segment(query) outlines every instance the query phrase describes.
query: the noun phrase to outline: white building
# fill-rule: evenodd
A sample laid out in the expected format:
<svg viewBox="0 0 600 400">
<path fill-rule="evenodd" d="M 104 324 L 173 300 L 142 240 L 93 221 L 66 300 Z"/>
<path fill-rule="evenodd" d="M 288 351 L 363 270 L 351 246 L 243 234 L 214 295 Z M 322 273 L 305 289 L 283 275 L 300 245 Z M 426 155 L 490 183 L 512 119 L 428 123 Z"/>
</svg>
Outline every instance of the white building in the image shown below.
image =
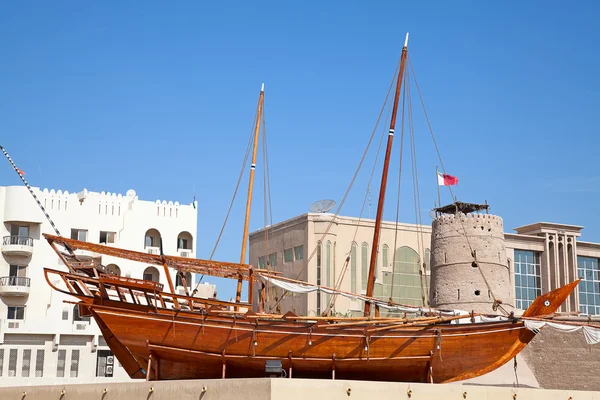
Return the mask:
<svg viewBox="0 0 600 400">
<path fill-rule="evenodd" d="M 73 303 L 77 299 L 52 290 L 45 280 L 43 268 L 66 269 L 56 254 L 44 239 L 42 233 L 56 234 L 29 192 L 24 186 L 0 187 L 0 235 L 2 242 L 0 264 L 0 386 L 31 385 L 125 381 L 130 379 L 113 356 L 93 319 L 80 317 Z M 140 201 L 132 189 L 126 195 L 83 191 L 78 193 L 33 189 L 55 223 L 62 236 L 134 250 L 158 253 L 162 237 L 164 254 L 195 257 L 197 222 L 195 206 L 163 201 Z M 143 266 L 135 262 L 103 256 L 102 263 L 118 274 L 135 278 L 159 281 L 168 287 L 163 269 L 152 266 Z M 182 282 L 172 270 L 172 279 L 183 292 Z M 214 292 L 214 285 L 202 285 L 200 292 Z M 195 277 L 188 273 L 186 281 L 189 287 L 195 283 Z"/>
</svg>

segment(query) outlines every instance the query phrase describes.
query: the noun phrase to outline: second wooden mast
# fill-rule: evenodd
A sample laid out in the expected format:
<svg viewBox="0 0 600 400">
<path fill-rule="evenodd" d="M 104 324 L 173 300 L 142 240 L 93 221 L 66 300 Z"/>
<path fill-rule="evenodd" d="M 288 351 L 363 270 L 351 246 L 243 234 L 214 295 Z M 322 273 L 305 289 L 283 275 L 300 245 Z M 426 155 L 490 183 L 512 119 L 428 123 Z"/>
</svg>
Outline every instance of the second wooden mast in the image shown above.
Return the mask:
<svg viewBox="0 0 600 400">
<path fill-rule="evenodd" d="M 257 152 L 263 107 L 264 97 L 264 82 L 261 87 L 257 109 L 256 123 L 254 133 L 254 137 L 252 158 L 250 170 L 249 182 L 245 217 L 241 252 L 240 261 L 241 265 L 245 263 L 248 238 L 248 234 L 251 208 L 253 189 Z M 242 285 L 243 281 L 241 277 L 238 280 L 236 294 L 236 301 L 238 304 L 241 300 Z M 249 302 L 252 295 L 249 289 L 248 298 L 249 296 Z"/>
<path fill-rule="evenodd" d="M 408 32 L 404 44 L 402 51 L 399 71 L 397 81 L 391 119 L 384 162 L 377 211 L 370 262 L 366 294 L 367 297 L 372 297 L 374 288 L 377 257 L 382 216 L 386 190 L 389 165 L 396 122 L 396 118 L 405 64 L 407 54 Z M 364 310 L 364 316 L 369 316 L 371 312 L 371 304 L 365 301 Z"/>
</svg>

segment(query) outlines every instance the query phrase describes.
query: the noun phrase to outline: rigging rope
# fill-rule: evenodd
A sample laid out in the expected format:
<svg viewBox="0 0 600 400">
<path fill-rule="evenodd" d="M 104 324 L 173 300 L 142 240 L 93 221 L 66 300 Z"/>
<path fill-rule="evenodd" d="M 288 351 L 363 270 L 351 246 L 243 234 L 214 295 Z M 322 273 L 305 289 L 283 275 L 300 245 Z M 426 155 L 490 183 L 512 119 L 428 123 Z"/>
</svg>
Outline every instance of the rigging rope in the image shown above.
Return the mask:
<svg viewBox="0 0 600 400">
<path fill-rule="evenodd" d="M 373 166 L 369 179 L 367 187 L 370 188 L 373 179 L 379 156 L 380 155 L 384 137 L 386 136 L 387 131 L 385 128 L 389 119 L 391 109 L 388 109 L 388 111 L 385 122 L 382 126 L 383 127 L 382 132 L 380 139 Z M 352 251 L 352 243 L 355 243 L 356 238 L 366 203 L 368 199 L 369 195 L 369 189 L 367 189 L 356 225 L 353 237 L 351 244 L 351 248 L 349 253 L 346 254 L 350 255 Z M 343 272 L 338 279 L 334 287 L 337 290 L 343 281 L 344 276 L 347 268 L 347 262 L 346 267 Z M 326 309 L 326 313 L 333 307 L 337 298 L 337 294 L 334 294 Z M 387 104 L 387 98 L 385 99 L 384 106 Z"/>
<path fill-rule="evenodd" d="M 393 302 L 394 283 L 395 279 L 396 257 L 397 242 L 399 219 L 399 212 L 401 200 L 401 182 L 402 172 L 403 156 L 404 138 L 405 116 L 406 87 L 404 84 L 402 99 L 401 126 L 400 151 L 399 157 L 400 159 L 399 166 L 397 196 L 396 220 L 393 255 L 392 272 L 392 276 L 390 292 L 389 303 Z"/>
<path fill-rule="evenodd" d="M 414 123 L 412 115 L 412 99 L 410 93 L 410 81 L 407 76 L 407 82 L 408 114 L 408 119 L 410 138 L 410 146 L 412 167 L 413 191 L 415 214 L 415 221 L 417 228 L 417 243 L 419 258 L 419 271 L 422 303 L 424 307 L 426 304 L 426 294 L 424 286 L 424 278 L 426 281 L 426 274 L 424 274 L 424 246 L 421 225 L 422 227 L 422 221 L 420 215 L 420 196 L 418 182 L 418 169 L 416 149 L 416 144 L 414 130 Z"/>
<path fill-rule="evenodd" d="M 264 169 L 263 172 L 263 197 L 264 211 L 265 241 L 265 248 L 269 248 L 269 227 L 272 222 L 271 194 L 270 189 L 270 175 L 268 164 L 267 138 L 266 135 L 266 122 L 264 114 L 264 106 L 263 104 L 262 120 L 261 118 L 263 131 L 262 140 L 262 153 Z M 271 284 L 268 280 L 265 287 L 266 293 L 266 301 L 269 300 Z M 266 264 L 266 268 L 268 271 L 271 266 L 270 254 Z M 250 292 L 247 296 L 251 296 Z"/>
<path fill-rule="evenodd" d="M 412 74 L 419 96 L 420 100 L 430 132 L 443 173 L 446 174 L 446 171 L 432 127 L 425 106 L 414 70 L 410 56 L 408 55 L 409 64 Z M 476 254 L 474 251 L 465 228 L 462 218 L 459 218 L 468 245 L 477 267 L 485 283 L 494 302 L 492 307 L 494 311 L 499 307 L 505 314 L 509 314 L 501 305 L 501 301 L 497 299 L 492 289 L 487 280 L 483 271 L 476 258 Z M 452 198 L 455 202 L 457 197 L 455 197 L 451 186 L 448 186 Z"/>
<path fill-rule="evenodd" d="M 228 209 L 226 216 L 219 234 L 210 256 L 209 260 L 212 260 L 218 246 L 221 238 L 224 231 L 234 203 L 237 195 L 238 190 L 242 180 L 244 172 L 253 142 L 253 132 L 254 128 L 252 128 L 249 138 L 245 155 L 240 172 L 233 196 Z M 204 275 L 201 276 L 192 292 L 192 296 L 196 293 L 199 286 L 203 279 Z M 255 113 L 255 116 L 253 126 L 255 126 L 258 113 Z"/>
<path fill-rule="evenodd" d="M 321 241 L 322 242 L 331 228 L 334 222 L 342 208 L 350 192 L 365 159 L 374 137 L 382 115 L 385 109 L 386 104 L 394 84 L 394 79 L 397 75 L 400 67 L 400 61 L 399 61 L 396 68 L 396 72 L 395 72 L 387 92 L 386 96 L 375 125 L 368 142 L 366 148 L 356 169 L 349 185 L 336 211 L 322 236 Z M 305 263 L 302 269 L 297 275 L 295 279 L 298 279 L 305 271 L 316 252 L 317 247 L 311 252 L 311 254 Z M 286 290 L 276 304 L 277 306 L 288 292 Z"/>
</svg>

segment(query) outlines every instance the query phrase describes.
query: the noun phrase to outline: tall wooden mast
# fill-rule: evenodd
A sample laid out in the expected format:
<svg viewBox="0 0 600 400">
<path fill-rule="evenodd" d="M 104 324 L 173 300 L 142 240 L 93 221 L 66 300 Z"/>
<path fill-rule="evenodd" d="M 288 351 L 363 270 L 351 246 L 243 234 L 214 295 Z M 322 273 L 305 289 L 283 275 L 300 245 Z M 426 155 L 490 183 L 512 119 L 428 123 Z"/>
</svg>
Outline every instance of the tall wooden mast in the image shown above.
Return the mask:
<svg viewBox="0 0 600 400">
<path fill-rule="evenodd" d="M 242 242 L 240 262 L 245 264 L 247 241 L 248 243 L 248 233 L 252 199 L 254 179 L 258 144 L 264 98 L 264 82 L 261 87 L 257 109 L 256 125 L 255 126 L 252 159 L 250 170 L 249 182 L 245 218 Z M 240 302 L 241 298 L 242 284 L 243 280 L 239 277 L 238 280 L 236 294 L 236 302 Z M 252 295 L 250 292 L 249 297 Z"/>
<path fill-rule="evenodd" d="M 366 296 L 372 297 L 374 287 L 378 245 L 384 204 L 390 158 L 396 122 L 396 118 L 400 92 L 404 72 L 405 62 L 407 54 L 408 33 L 407 33 L 401 56 L 400 67 L 398 75 L 390 125 L 385 156 L 376 217 L 368 277 Z M 370 316 L 370 303 L 365 302 L 364 311 L 365 316 Z"/>
</svg>

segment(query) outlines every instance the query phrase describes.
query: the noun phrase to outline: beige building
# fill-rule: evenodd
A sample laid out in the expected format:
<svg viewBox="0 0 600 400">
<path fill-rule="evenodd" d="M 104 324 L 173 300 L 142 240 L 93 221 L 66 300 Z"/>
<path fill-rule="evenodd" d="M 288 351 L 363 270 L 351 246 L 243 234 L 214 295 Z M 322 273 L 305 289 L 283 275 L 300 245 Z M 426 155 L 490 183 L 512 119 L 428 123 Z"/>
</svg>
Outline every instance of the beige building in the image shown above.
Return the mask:
<svg viewBox="0 0 600 400">
<path fill-rule="evenodd" d="M 284 276 L 355 293 L 365 293 L 374 227 L 374 220 L 319 213 L 307 213 L 250 234 L 250 264 L 282 271 Z M 562 307 L 562 311 L 577 311 L 591 315 L 600 315 L 600 287 L 599 272 L 600 244 L 580 241 L 582 226 L 541 222 L 516 228 L 516 233 L 505 233 L 506 261 L 511 272 L 514 307 L 525 310 L 536 296 L 580 277 L 582 281 L 578 289 Z M 387 300 L 391 296 L 399 303 L 422 305 L 422 293 L 429 301 L 429 266 L 431 235 L 431 227 L 403 223 L 383 222 L 377 262 L 375 296 Z M 288 294 L 278 304 L 281 312 L 292 311 L 304 315 L 316 315 L 327 311 L 332 299 L 324 293 Z M 338 296 L 330 312 L 346 315 L 358 315 L 363 307 L 362 302 Z M 282 291 L 270 288 L 267 298 L 267 310 L 276 304 Z M 426 273 L 423 280 L 418 274 L 424 259 Z"/>
</svg>

